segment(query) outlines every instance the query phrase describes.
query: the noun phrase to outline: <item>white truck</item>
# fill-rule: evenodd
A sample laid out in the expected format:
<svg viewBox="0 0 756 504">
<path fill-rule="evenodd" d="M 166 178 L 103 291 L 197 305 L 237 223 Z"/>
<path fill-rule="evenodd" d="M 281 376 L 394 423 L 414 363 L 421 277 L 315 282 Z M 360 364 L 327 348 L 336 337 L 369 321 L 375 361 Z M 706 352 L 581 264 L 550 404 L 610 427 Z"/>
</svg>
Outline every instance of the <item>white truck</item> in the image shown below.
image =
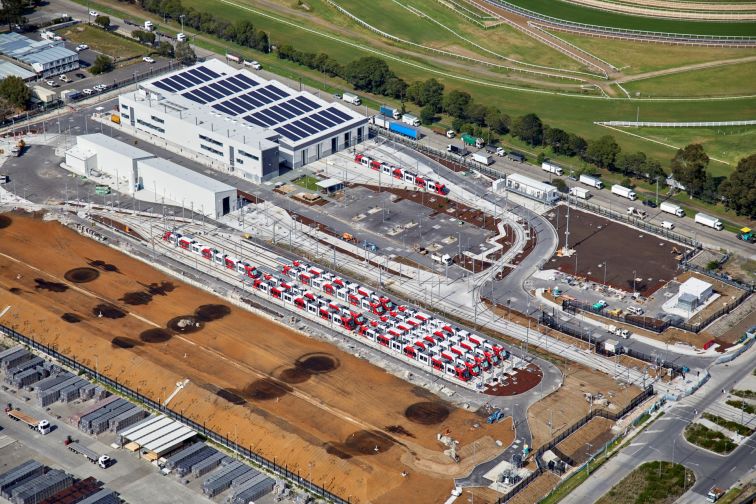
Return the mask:
<svg viewBox="0 0 756 504">
<path fill-rule="evenodd" d="M 571 187 L 569 190 L 569 194 L 577 198 L 586 200 L 590 198 L 590 190 L 584 188 L 578 187 Z"/>
<path fill-rule="evenodd" d="M 377 116 L 373 116 L 372 120 L 373 124 L 382 128 L 387 129 L 388 129 L 390 124 L 390 120 L 386 117 L 382 115 L 375 115 Z"/>
<path fill-rule="evenodd" d="M 703 213 L 697 213 L 694 218 L 695 222 L 714 229 L 719 231 L 723 229 L 723 225 L 721 221 L 717 218 Z"/>
<path fill-rule="evenodd" d="M 542 162 L 541 167 L 543 170 L 556 175 L 561 176 L 565 173 L 564 172 L 563 168 L 555 164 L 548 162 Z"/>
<path fill-rule="evenodd" d="M 146 20 L 143 26 L 145 31 L 150 32 L 154 29 L 154 25 L 150 20 Z"/>
<path fill-rule="evenodd" d="M 613 184 L 611 190 L 612 194 L 613 194 L 629 199 L 633 201 L 637 199 L 637 195 L 632 189 L 622 186 L 618 184 Z"/>
<path fill-rule="evenodd" d="M 717 486 L 713 486 L 709 491 L 706 498 L 707 502 L 713 503 L 718 501 L 721 497 L 725 495 L 725 490 Z"/>
<path fill-rule="evenodd" d="M 659 207 L 661 211 L 675 215 L 679 217 L 684 217 L 685 215 L 683 208 L 676 204 L 666 201 L 661 203 Z"/>
<path fill-rule="evenodd" d="M 82 456 L 90 462 L 99 466 L 100 468 L 105 469 L 112 465 L 113 461 L 108 455 L 100 455 L 75 441 L 67 445 L 70 451 Z"/>
<path fill-rule="evenodd" d="M 187 38 L 185 33 L 181 32 L 179 32 L 178 34 L 177 32 L 176 38 L 177 42 L 186 42 Z"/>
<path fill-rule="evenodd" d="M 454 262 L 449 254 L 437 255 L 439 254 L 432 254 L 431 257 L 432 260 L 439 263 L 447 266 L 452 264 Z"/>
<path fill-rule="evenodd" d="M 29 428 L 38 432 L 43 435 L 45 435 L 51 432 L 51 426 L 48 420 L 40 420 L 33 417 L 9 406 L 6 409 L 7 416 L 16 421 L 20 421 L 26 424 Z"/>
<path fill-rule="evenodd" d="M 342 100 L 346 102 L 357 106 L 361 105 L 361 99 L 356 95 L 352 93 L 348 93 L 344 92 L 342 96 Z"/>
<path fill-rule="evenodd" d="M 596 177 L 588 175 L 580 175 L 579 180 L 580 183 L 599 189 L 601 189 L 604 187 L 602 181 Z"/>
<path fill-rule="evenodd" d="M 484 152 L 480 152 L 478 153 L 472 153 L 472 159 L 473 161 L 487 166 L 493 164 L 494 160 L 492 156 Z"/>
<path fill-rule="evenodd" d="M 418 117 L 411 114 L 404 114 L 402 117 L 402 122 L 411 126 L 416 126 L 414 127 L 420 126 L 421 123 Z"/>
</svg>

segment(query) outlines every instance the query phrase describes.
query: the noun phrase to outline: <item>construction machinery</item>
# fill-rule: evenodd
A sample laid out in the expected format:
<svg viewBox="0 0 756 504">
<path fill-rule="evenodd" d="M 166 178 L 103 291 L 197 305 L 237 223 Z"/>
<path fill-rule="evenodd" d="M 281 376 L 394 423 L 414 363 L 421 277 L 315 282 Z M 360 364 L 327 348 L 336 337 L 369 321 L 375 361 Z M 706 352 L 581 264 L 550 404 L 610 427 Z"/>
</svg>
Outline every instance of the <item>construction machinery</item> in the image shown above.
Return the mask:
<svg viewBox="0 0 756 504">
<path fill-rule="evenodd" d="M 497 408 L 488 416 L 487 421 L 488 424 L 492 424 L 497 423 L 503 419 L 505 415 L 504 414 L 504 413 L 501 409 Z"/>
<path fill-rule="evenodd" d="M 24 140 L 23 139 L 19 139 L 15 145 L 11 148 L 11 154 L 14 156 L 20 156 L 23 152 L 24 149 L 26 145 Z"/>
<path fill-rule="evenodd" d="M 341 239 L 348 242 L 355 242 L 356 240 L 354 236 L 351 233 L 345 232 L 341 234 Z"/>
<path fill-rule="evenodd" d="M 436 439 L 444 445 L 448 447 L 448 449 L 444 450 L 444 454 L 451 458 L 454 462 L 458 463 L 460 459 L 456 452 L 456 446 L 459 442 L 453 439 L 450 435 L 450 431 L 448 429 L 444 434 L 438 433 Z"/>
<path fill-rule="evenodd" d="M 756 242 L 756 233 L 752 229 L 747 227 L 742 227 L 739 231 L 737 235 L 736 235 L 738 239 L 747 243 L 752 243 Z"/>
</svg>

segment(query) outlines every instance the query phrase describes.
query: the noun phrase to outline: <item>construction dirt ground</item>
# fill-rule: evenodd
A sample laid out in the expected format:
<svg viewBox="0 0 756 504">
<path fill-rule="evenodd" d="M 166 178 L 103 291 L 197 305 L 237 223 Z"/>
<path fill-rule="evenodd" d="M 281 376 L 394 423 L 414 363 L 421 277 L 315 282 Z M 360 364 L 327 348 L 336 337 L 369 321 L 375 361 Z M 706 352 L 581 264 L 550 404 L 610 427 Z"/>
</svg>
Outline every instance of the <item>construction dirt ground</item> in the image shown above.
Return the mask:
<svg viewBox="0 0 756 504">
<path fill-rule="evenodd" d="M 182 379 L 190 382 L 170 401 L 170 408 L 296 472 L 351 502 L 442 502 L 451 494 L 453 478 L 468 474 L 473 465 L 493 457 L 514 441 L 511 418 L 489 426 L 479 414 L 458 408 L 422 388 L 399 379 L 380 368 L 324 342 L 306 336 L 175 279 L 146 264 L 78 234 L 59 224 L 23 214 L 0 215 L 0 307 L 11 306 L 2 323 L 79 361 L 157 401 L 165 401 Z M 435 438 L 438 432 L 447 432 L 459 442 L 460 464 L 453 463 Z M 567 403 L 556 405 L 553 396 L 547 399 L 552 406 L 568 409 Z M 590 389 L 606 393 L 608 387 L 593 384 Z M 475 440 L 475 458 L 467 452 Z"/>
</svg>

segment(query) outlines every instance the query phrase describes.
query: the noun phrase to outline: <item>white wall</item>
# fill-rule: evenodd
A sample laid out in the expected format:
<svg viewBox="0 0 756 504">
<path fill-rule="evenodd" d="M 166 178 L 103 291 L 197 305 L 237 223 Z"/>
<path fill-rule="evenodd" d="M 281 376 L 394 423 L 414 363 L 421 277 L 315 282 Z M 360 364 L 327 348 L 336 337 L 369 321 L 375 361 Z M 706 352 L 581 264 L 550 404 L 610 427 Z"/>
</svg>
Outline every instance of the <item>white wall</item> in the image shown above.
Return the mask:
<svg viewBox="0 0 756 504">
<path fill-rule="evenodd" d="M 127 149 L 112 149 L 90 139 L 85 135 L 77 137 L 77 144 L 81 150 L 96 152 L 96 162 L 95 166 L 97 170 L 112 177 L 114 181 L 119 178 L 128 180 L 128 191 L 131 195 L 134 191 L 137 173 L 137 161 L 154 157 L 152 154 L 142 151 L 142 154 L 129 154 Z M 120 184 L 116 184 L 117 188 L 124 192 L 124 188 Z M 120 142 L 124 146 L 128 147 L 128 145 Z"/>
</svg>

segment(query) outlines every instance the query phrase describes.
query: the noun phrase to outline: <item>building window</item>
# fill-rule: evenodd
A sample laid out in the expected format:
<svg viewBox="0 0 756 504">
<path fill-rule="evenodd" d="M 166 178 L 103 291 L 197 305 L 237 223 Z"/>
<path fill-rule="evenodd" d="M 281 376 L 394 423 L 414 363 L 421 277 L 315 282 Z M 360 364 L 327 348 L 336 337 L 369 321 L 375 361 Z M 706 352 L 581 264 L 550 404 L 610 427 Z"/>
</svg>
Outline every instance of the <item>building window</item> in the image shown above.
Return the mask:
<svg viewBox="0 0 756 504">
<path fill-rule="evenodd" d="M 129 108 L 130 107 L 126 104 L 121 104 L 121 108 L 125 110 L 128 110 Z"/>
<path fill-rule="evenodd" d="M 202 140 L 218 146 L 223 146 L 223 143 L 221 142 L 201 134 L 200 133 L 199 138 Z"/>
<path fill-rule="evenodd" d="M 164 120 L 160 118 L 155 116 L 151 116 L 151 119 L 156 122 L 162 124 L 164 124 Z"/>
<path fill-rule="evenodd" d="M 242 164 L 243 166 L 244 163 L 242 159 L 238 158 L 236 158 L 236 162 L 239 164 Z"/>
<path fill-rule="evenodd" d="M 121 115 L 124 118 L 128 119 L 130 118 L 129 114 L 128 114 L 124 112 L 122 112 Z"/>
<path fill-rule="evenodd" d="M 165 133 L 165 130 L 162 128 L 147 122 L 140 119 L 136 119 L 138 120 L 136 122 L 140 125 L 144 126 L 153 130 L 157 131 L 161 133 Z"/>
<path fill-rule="evenodd" d="M 200 144 L 200 148 L 222 157 L 223 155 L 223 153 L 217 150 L 203 144 Z"/>
<path fill-rule="evenodd" d="M 252 154 L 246 152 L 240 149 L 238 149 L 237 152 L 241 155 L 248 158 L 255 160 L 255 161 L 259 160 L 259 157 Z"/>
</svg>

